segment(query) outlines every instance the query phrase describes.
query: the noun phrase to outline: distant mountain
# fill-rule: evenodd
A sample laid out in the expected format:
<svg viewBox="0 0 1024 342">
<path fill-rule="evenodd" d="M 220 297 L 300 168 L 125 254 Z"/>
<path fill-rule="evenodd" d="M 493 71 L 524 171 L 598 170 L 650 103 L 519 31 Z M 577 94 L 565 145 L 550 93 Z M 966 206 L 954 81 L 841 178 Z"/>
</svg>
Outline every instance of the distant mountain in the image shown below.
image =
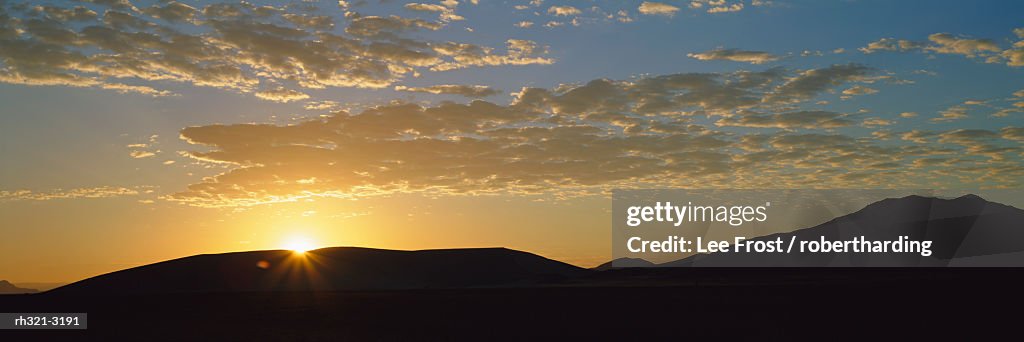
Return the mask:
<svg viewBox="0 0 1024 342">
<path fill-rule="evenodd" d="M 601 271 L 613 268 L 632 268 L 653 267 L 657 265 L 647 260 L 639 258 L 633 258 L 623 257 L 606 262 L 600 265 L 593 268 L 593 270 L 597 270 Z"/>
<path fill-rule="evenodd" d="M 695 255 L 684 259 L 658 265 L 661 266 L 906 266 L 1024 266 L 1024 210 L 986 200 L 976 195 L 967 195 L 953 199 L 946 199 L 917 196 L 886 199 L 869 205 L 857 212 L 837 218 L 817 226 L 790 232 L 759 237 L 753 240 L 773 240 L 780 236 L 787 244 L 794 235 L 798 241 L 818 240 L 822 237 L 829 241 L 848 240 L 861 236 L 869 240 L 895 240 L 901 236 L 909 236 L 911 240 L 931 240 L 933 255 L 927 257 L 914 253 L 795 253 L 788 254 L 744 253 L 716 253 Z"/>
<path fill-rule="evenodd" d="M 0 280 L 0 294 L 16 294 L 35 293 L 39 291 L 35 289 L 23 288 L 18 287 L 11 283 L 5 280 Z"/>
<path fill-rule="evenodd" d="M 587 270 L 532 254 L 503 248 L 490 248 L 404 251 L 348 247 L 316 249 L 300 255 L 286 250 L 256 251 L 192 256 L 119 271 L 76 282 L 47 292 L 54 294 L 108 295 L 119 294 L 267 291 L 349 290 L 382 290 L 508 286 L 524 286 L 539 283 L 558 282 L 587 272 Z"/>
<path fill-rule="evenodd" d="M 47 291 L 58 287 L 63 286 L 68 284 L 68 282 L 20 282 L 19 285 L 20 286 L 26 287 L 31 289 L 35 289 L 41 292 Z"/>
</svg>

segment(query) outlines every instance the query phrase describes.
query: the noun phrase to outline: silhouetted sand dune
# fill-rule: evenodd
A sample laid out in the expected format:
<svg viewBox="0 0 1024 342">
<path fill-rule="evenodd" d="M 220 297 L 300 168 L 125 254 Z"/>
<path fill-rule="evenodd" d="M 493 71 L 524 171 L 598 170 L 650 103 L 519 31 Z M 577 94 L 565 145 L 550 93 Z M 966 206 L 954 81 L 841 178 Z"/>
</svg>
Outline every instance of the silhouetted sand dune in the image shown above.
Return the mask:
<svg viewBox="0 0 1024 342">
<path fill-rule="evenodd" d="M 593 270 L 605 270 L 610 269 L 614 267 L 627 268 L 632 268 L 653 267 L 657 265 L 647 260 L 639 258 L 626 258 L 624 257 L 609 261 L 602 264 L 593 268 Z"/>
<path fill-rule="evenodd" d="M 348 247 L 336 247 L 315 250 L 300 254 L 285 250 L 258 251 L 192 256 L 124 270 L 91 278 L 49 291 L 53 294 L 85 294 L 92 295 L 195 292 L 265 291 L 281 291 L 450 288 L 527 285 L 540 282 L 554 282 L 583 273 L 584 269 L 524 252 L 498 248 L 403 251 Z"/>
</svg>

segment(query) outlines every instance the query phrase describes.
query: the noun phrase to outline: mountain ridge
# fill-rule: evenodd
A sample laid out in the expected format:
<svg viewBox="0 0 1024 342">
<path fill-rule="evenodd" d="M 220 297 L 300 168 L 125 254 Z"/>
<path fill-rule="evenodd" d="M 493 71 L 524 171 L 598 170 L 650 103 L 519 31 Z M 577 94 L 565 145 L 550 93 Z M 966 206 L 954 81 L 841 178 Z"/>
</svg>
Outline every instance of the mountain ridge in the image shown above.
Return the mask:
<svg viewBox="0 0 1024 342">
<path fill-rule="evenodd" d="M 29 288 L 23 288 L 19 287 L 12 283 L 6 280 L 0 280 L 0 294 L 24 294 L 35 293 L 39 292 L 38 290 Z"/>
<path fill-rule="evenodd" d="M 801 242 L 811 237 L 826 237 L 830 240 L 862 236 L 870 240 L 894 240 L 899 236 L 907 236 L 917 240 L 931 239 L 935 256 L 929 257 L 891 253 L 799 253 L 779 255 L 775 254 L 731 254 L 720 253 L 699 254 L 657 265 L 673 267 L 708 266 L 771 266 L 782 267 L 805 266 L 902 266 L 966 266 L 979 263 L 1024 265 L 1024 259 L 1016 253 L 1024 253 L 1024 229 L 1013 229 L 1013 222 L 1024 222 L 1024 210 L 1011 206 L 986 200 L 978 195 L 969 194 L 953 198 L 928 197 L 913 195 L 897 198 L 888 198 L 874 202 L 855 212 L 834 218 L 821 224 L 788 232 L 765 235 L 750 240 L 767 240 L 781 237 L 785 242 L 795 235 Z M 974 260 L 970 257 L 988 257 Z"/>
</svg>

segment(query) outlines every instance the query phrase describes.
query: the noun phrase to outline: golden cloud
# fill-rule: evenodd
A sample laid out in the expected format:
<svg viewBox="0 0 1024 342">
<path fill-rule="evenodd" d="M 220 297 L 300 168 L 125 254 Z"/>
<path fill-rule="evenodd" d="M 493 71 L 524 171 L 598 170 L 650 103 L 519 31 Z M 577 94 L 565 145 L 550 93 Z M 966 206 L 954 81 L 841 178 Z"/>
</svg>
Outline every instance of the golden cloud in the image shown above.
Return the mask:
<svg viewBox="0 0 1024 342">
<path fill-rule="evenodd" d="M 571 6 L 551 6 L 547 11 L 547 13 L 557 16 L 571 16 L 578 15 L 582 13 L 579 9 Z"/>
<path fill-rule="evenodd" d="M 1016 29 L 1012 31 L 1019 40 L 1009 48 L 1003 49 L 995 40 L 969 38 L 946 33 L 937 33 L 929 35 L 927 42 L 914 41 L 891 38 L 883 38 L 858 49 L 866 54 L 882 51 L 907 52 L 917 51 L 944 54 L 960 55 L 970 58 L 980 58 L 989 63 L 1004 63 L 1009 66 L 1015 67 L 1024 66 L 1024 29 Z"/>
<path fill-rule="evenodd" d="M 671 5 L 662 3 L 643 1 L 638 8 L 639 13 L 647 15 L 653 15 L 674 16 L 675 13 L 679 11 L 678 7 Z"/>
<path fill-rule="evenodd" d="M 478 100 L 465 103 L 444 102 L 431 106 L 395 102 L 356 113 L 341 112 L 284 126 L 265 124 L 210 125 L 184 128 L 180 137 L 205 149 L 187 154 L 198 161 L 231 165 L 230 170 L 162 198 L 200 207 L 244 206 L 326 197 L 357 197 L 409 192 L 457 195 L 492 193 L 570 195 L 626 187 L 804 187 L 883 186 L 930 187 L 955 181 L 978 186 L 1019 186 L 1022 175 L 1019 128 L 891 133 L 904 139 L 881 142 L 876 134 L 864 133 L 849 115 L 824 111 L 779 111 L 775 98 L 789 99 L 783 109 L 813 102 L 814 94 L 833 89 L 864 75 L 868 69 L 854 65 L 843 65 L 795 72 L 775 68 L 760 72 L 692 73 L 646 77 L 627 81 L 599 79 L 579 85 L 565 85 L 553 88 L 522 88 L 507 105 Z M 705 125 L 700 118 L 719 118 Z M 921 159 L 952 161 L 948 165 Z M 975 152 L 971 158 L 962 158 L 967 150 Z"/>
<path fill-rule="evenodd" d="M 20 201 L 24 200 L 39 201 L 62 199 L 97 198 L 104 198 L 130 196 L 134 196 L 147 191 L 148 187 L 131 188 L 107 186 L 95 187 L 69 189 L 67 190 L 59 189 L 43 192 L 39 192 L 28 190 L 20 190 L 8 191 L 0 190 L 0 201 Z"/>
<path fill-rule="evenodd" d="M 724 60 L 749 63 L 754 64 L 762 64 L 778 60 L 778 57 L 766 52 L 760 51 L 749 51 L 719 48 L 714 50 L 698 53 L 691 53 L 686 56 L 700 60 Z"/>
<path fill-rule="evenodd" d="M 393 89 L 397 91 L 414 92 L 437 94 L 447 94 L 458 95 L 473 98 L 481 98 L 499 94 L 499 91 L 487 86 L 479 85 L 432 85 L 434 86 L 422 87 L 417 87 L 397 86 Z"/>
</svg>

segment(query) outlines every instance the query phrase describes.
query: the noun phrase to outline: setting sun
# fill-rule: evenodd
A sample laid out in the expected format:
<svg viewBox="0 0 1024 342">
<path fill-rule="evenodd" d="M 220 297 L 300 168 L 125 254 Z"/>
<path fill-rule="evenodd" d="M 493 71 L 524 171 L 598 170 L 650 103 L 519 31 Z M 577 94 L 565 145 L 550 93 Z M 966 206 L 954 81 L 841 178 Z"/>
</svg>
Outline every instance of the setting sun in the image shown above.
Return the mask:
<svg viewBox="0 0 1024 342">
<path fill-rule="evenodd" d="M 284 247 L 295 252 L 295 253 L 302 254 L 314 248 L 314 246 L 311 240 L 305 237 L 292 237 L 285 243 Z"/>
</svg>

